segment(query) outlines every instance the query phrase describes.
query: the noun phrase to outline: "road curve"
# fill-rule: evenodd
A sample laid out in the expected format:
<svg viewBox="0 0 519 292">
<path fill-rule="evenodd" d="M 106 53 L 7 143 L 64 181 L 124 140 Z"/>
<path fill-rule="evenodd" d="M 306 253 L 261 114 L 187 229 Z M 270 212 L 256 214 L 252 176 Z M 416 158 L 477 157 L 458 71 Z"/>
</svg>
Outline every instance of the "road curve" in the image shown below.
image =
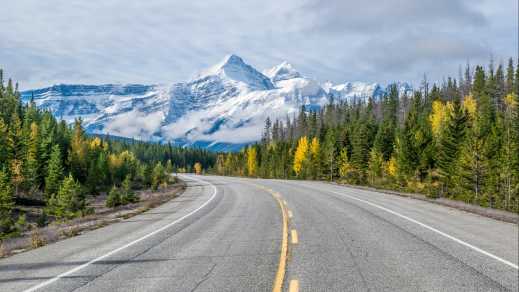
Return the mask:
<svg viewBox="0 0 519 292">
<path fill-rule="evenodd" d="M 118 223 L 31 251 L 0 260 L 0 291 L 273 291 L 275 281 L 281 280 L 284 291 L 518 291 L 518 226 L 422 201 L 374 192 L 349 188 L 320 182 L 270 180 L 184 175 L 188 185 L 186 192 L 181 196 L 153 210 Z M 288 253 L 284 254 L 283 245 L 288 240 Z M 284 216 L 289 220 L 284 227 Z M 283 274 L 277 270 L 284 266 Z"/>
<path fill-rule="evenodd" d="M 115 224 L 8 258 L 0 260 L 0 291 L 196 291 L 271 291 L 279 263 L 279 254 L 282 235 L 282 216 L 278 204 L 271 194 L 259 188 L 222 179 L 206 178 L 202 180 L 195 176 L 185 176 L 188 186 L 183 195 L 155 209 Z"/>
</svg>

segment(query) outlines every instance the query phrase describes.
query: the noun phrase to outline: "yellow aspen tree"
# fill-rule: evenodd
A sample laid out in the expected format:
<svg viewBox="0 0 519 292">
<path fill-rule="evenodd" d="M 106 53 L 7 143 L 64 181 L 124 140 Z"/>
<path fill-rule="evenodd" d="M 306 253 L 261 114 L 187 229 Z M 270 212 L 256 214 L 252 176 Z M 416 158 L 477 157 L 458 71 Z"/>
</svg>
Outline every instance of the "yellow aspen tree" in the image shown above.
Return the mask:
<svg viewBox="0 0 519 292">
<path fill-rule="evenodd" d="M 257 154 L 256 149 L 255 147 L 249 146 L 247 150 L 247 166 L 248 176 L 255 176 L 256 172 Z"/>
<path fill-rule="evenodd" d="M 435 138 L 438 138 L 441 132 L 442 127 L 448 116 L 447 111 L 447 106 L 442 102 L 438 100 L 435 100 L 432 105 L 432 111 L 429 117 L 429 121 L 430 121 L 433 134 Z"/>
<path fill-rule="evenodd" d="M 353 172 L 353 168 L 349 161 L 347 150 L 348 149 L 344 148 L 340 151 L 338 160 L 339 168 L 339 175 L 343 178 L 347 176 L 352 170 Z"/>
<path fill-rule="evenodd" d="M 463 109 L 467 112 L 470 118 L 472 119 L 475 117 L 477 109 L 477 103 L 473 96 L 471 95 L 467 95 L 469 96 L 465 96 L 465 97 L 462 104 Z"/>
<path fill-rule="evenodd" d="M 195 174 L 200 175 L 202 172 L 202 164 L 200 162 L 196 162 L 194 165 Z"/>
<path fill-rule="evenodd" d="M 303 169 L 303 165 L 307 157 L 308 148 L 309 148 L 308 144 L 308 140 L 306 136 L 304 136 L 299 139 L 295 154 L 294 155 L 293 169 L 295 173 L 299 176 L 301 173 Z"/>
<path fill-rule="evenodd" d="M 386 167 L 386 172 L 389 176 L 394 177 L 396 176 L 398 170 L 396 158 L 393 155 L 390 160 L 387 162 Z"/>
</svg>

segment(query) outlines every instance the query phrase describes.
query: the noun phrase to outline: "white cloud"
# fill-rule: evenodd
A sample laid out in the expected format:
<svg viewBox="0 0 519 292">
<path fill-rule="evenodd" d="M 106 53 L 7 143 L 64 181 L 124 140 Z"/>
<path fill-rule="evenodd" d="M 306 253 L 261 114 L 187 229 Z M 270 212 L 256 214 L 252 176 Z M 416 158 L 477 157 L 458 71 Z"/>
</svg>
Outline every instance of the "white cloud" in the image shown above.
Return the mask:
<svg viewBox="0 0 519 292">
<path fill-rule="evenodd" d="M 243 1 L 231 0 L 198 1 L 176 0 L 156 0 L 142 1 L 108 0 L 73 1 L 67 0 L 19 0 L 3 2 L 0 17 L 0 66 L 5 69 L 7 74 L 20 82 L 22 89 L 38 87 L 55 83 L 168 83 L 186 80 L 197 70 L 212 64 L 228 53 L 236 53 L 261 70 L 287 59 L 305 74 L 323 80 L 329 79 L 334 81 L 357 80 L 385 82 L 393 80 L 418 80 L 424 71 L 434 67 L 433 79 L 441 79 L 444 74 L 456 74 L 457 66 L 470 59 L 472 63 L 489 61 L 484 48 L 499 60 L 516 54 L 517 8 L 516 0 L 382 0 L 376 1 L 342 0 L 325 1 L 309 0 L 291 0 L 285 1 L 263 0 Z M 458 38 L 464 43 L 460 50 L 450 57 L 445 50 L 445 55 L 431 54 L 411 40 L 407 43 L 405 37 L 418 35 L 431 42 Z M 380 46 L 369 47 L 370 57 L 357 53 L 374 41 L 392 46 L 388 59 L 414 62 L 405 72 L 380 60 L 388 48 Z M 445 44 L 436 44 L 435 52 L 440 52 L 439 47 L 446 48 Z M 438 58 L 449 58 L 449 62 L 437 63 Z"/>
</svg>

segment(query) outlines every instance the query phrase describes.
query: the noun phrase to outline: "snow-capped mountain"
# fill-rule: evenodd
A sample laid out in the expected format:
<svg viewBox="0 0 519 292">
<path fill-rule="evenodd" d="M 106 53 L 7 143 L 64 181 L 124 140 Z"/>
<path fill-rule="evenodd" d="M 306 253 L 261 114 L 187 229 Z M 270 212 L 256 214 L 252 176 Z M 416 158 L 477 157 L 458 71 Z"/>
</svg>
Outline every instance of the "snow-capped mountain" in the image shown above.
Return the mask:
<svg viewBox="0 0 519 292">
<path fill-rule="evenodd" d="M 291 64 L 284 62 L 270 69 L 260 72 L 235 55 L 228 55 L 219 63 L 201 72 L 192 79 L 186 82 L 163 85 L 57 85 L 46 88 L 22 92 L 22 97 L 26 102 L 32 98 L 38 107 L 49 109 L 58 117 L 70 122 L 81 117 L 88 132 L 156 141 L 172 141 L 185 145 L 194 145 L 219 150 L 231 150 L 259 139 L 266 118 L 285 118 L 298 112 L 302 106 L 313 108 L 318 108 L 332 101 L 351 101 L 356 98 L 366 99 L 370 97 L 379 98 L 385 94 L 385 88 L 378 84 L 368 84 L 360 82 L 350 82 L 335 85 L 329 83 L 322 84 L 301 74 Z M 413 90 L 403 82 L 400 86 L 401 93 Z"/>
</svg>

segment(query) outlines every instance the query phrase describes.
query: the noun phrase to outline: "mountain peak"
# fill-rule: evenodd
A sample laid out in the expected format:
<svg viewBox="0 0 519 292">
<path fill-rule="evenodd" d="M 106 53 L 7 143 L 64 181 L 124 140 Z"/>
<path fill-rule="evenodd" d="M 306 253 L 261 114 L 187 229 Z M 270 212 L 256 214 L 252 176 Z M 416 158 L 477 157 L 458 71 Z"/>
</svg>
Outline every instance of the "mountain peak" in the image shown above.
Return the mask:
<svg viewBox="0 0 519 292">
<path fill-rule="evenodd" d="M 222 61 L 198 74 L 194 80 L 195 82 L 206 78 L 215 76 L 224 81 L 235 82 L 245 84 L 249 89 L 256 90 L 260 90 L 273 89 L 274 87 L 269 78 L 268 78 L 251 66 L 245 63 L 242 58 L 234 54 L 230 54 L 225 56 Z"/>
<path fill-rule="evenodd" d="M 296 78 L 299 78 L 303 76 L 291 65 L 291 64 L 286 61 L 284 61 L 278 65 L 264 71 L 263 73 L 268 77 L 274 82 Z"/>
</svg>

